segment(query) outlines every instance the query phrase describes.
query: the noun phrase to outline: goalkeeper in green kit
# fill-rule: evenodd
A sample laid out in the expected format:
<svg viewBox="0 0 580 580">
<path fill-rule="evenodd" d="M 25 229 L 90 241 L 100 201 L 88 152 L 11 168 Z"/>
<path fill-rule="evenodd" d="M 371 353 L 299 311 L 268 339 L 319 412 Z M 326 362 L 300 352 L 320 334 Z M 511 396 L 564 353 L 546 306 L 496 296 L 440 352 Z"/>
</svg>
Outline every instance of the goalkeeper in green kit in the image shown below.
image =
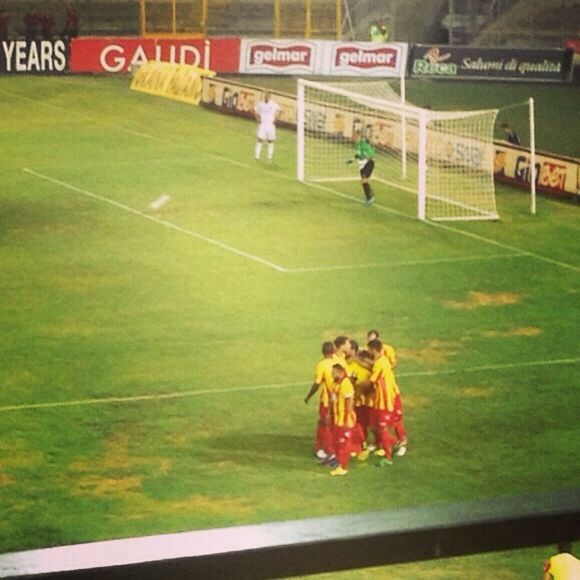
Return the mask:
<svg viewBox="0 0 580 580">
<path fill-rule="evenodd" d="M 353 140 L 355 153 L 353 158 L 349 159 L 347 163 L 352 163 L 356 160 L 358 164 L 360 172 L 362 186 L 366 200 L 366 204 L 369 205 L 373 203 L 375 199 L 372 189 L 369 182 L 375 167 L 375 163 L 373 158 L 375 154 L 375 150 L 368 140 L 364 139 L 360 131 L 353 132 Z"/>
</svg>

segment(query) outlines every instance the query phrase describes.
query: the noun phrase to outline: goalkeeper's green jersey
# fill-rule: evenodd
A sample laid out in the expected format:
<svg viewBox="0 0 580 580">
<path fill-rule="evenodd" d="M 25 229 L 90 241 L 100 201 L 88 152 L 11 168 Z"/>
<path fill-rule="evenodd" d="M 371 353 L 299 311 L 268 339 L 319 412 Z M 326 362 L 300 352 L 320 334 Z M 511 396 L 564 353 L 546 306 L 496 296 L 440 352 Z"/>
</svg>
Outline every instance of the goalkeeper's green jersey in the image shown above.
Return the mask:
<svg viewBox="0 0 580 580">
<path fill-rule="evenodd" d="M 367 161 L 373 158 L 375 154 L 375 149 L 366 139 L 362 139 L 354 144 L 355 153 L 354 157 L 358 162 L 360 168 L 364 167 Z"/>
<path fill-rule="evenodd" d="M 373 158 L 375 154 L 375 149 L 366 139 L 362 139 L 354 145 L 355 151 L 355 159 L 360 160 L 367 160 Z"/>
</svg>

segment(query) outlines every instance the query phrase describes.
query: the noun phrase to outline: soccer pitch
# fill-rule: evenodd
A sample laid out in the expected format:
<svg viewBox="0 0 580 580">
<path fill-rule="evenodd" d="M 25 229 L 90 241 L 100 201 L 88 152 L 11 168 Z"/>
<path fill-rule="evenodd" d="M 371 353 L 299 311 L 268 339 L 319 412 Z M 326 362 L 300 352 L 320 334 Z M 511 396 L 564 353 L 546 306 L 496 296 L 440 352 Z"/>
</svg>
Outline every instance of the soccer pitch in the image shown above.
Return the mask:
<svg viewBox="0 0 580 580">
<path fill-rule="evenodd" d="M 358 183 L 302 185 L 295 181 L 295 133 L 280 130 L 274 164 L 256 163 L 252 157 L 255 125 L 247 121 L 128 91 L 128 79 L 0 78 L 0 135 L 1 303 L 0 436 L 0 553 L 36 547 L 210 527 L 438 503 L 578 486 L 580 441 L 579 351 L 580 229 L 578 207 L 540 197 L 537 217 L 529 216 L 526 193 L 498 187 L 499 223 L 427 224 L 417 222 L 415 197 L 377 183 L 377 205 L 365 208 Z M 343 333 L 361 340 L 375 326 L 399 352 L 398 376 L 405 402 L 411 452 L 389 469 L 375 469 L 372 463 L 353 466 L 347 478 L 333 478 L 311 457 L 317 405 L 303 405 L 322 342 Z M 493 569 L 494 578 L 536 578 L 549 548 L 347 573 L 344 578 L 482 578 Z M 558 102 L 547 108 L 548 88 L 524 86 L 506 89 L 501 98 L 513 102 L 537 93 L 541 147 L 575 155 L 579 136 L 565 132 L 574 108 L 574 88 L 553 90 Z M 460 106 L 479 95 L 478 107 L 492 94 L 489 86 L 422 84 L 416 92 L 431 90 L 430 102 Z M 150 202 L 165 193 L 171 201 L 157 213 L 147 210 Z"/>
</svg>

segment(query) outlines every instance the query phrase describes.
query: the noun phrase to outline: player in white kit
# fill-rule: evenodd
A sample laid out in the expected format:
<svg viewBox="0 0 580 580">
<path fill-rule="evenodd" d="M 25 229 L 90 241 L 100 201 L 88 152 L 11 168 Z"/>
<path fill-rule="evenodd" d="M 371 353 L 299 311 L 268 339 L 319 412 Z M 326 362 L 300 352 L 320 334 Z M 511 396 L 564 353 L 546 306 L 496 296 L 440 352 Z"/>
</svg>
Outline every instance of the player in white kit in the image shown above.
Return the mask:
<svg viewBox="0 0 580 580">
<path fill-rule="evenodd" d="M 276 138 L 276 123 L 278 120 L 280 112 L 280 107 L 276 102 L 272 100 L 270 92 L 266 91 L 264 94 L 264 100 L 257 103 L 255 110 L 256 119 L 259 124 L 257 132 L 257 142 L 255 148 L 255 158 L 259 161 L 261 154 L 264 140 L 268 142 L 267 153 L 268 161 L 272 160 L 274 152 L 274 142 Z"/>
</svg>

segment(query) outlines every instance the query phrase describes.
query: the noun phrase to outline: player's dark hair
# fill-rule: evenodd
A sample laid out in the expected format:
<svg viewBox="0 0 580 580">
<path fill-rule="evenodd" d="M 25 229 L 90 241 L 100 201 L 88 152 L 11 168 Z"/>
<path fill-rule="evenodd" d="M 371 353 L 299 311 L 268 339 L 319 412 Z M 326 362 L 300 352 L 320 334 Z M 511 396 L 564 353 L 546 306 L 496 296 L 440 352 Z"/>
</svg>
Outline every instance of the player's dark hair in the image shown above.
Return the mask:
<svg viewBox="0 0 580 580">
<path fill-rule="evenodd" d="M 367 332 L 367 338 L 371 335 L 375 335 L 377 338 L 377 340 L 380 336 L 380 334 L 378 330 L 372 329 Z"/>
<path fill-rule="evenodd" d="M 360 359 L 368 360 L 372 360 L 373 357 L 372 356 L 367 350 L 360 350 L 357 354 Z"/>
<path fill-rule="evenodd" d="M 502 123 L 501 128 L 506 129 L 506 128 L 509 129 L 511 128 L 509 124 L 507 123 Z"/>
<path fill-rule="evenodd" d="M 369 349 L 380 352 L 382 350 L 383 346 L 381 341 L 377 339 L 370 341 L 368 344 Z"/>
<path fill-rule="evenodd" d="M 322 348 L 322 353 L 325 357 L 326 356 L 333 354 L 335 350 L 334 344 L 328 341 L 323 343 Z"/>
<path fill-rule="evenodd" d="M 343 366 L 339 364 L 334 364 L 332 368 L 336 371 L 340 371 L 338 370 L 345 372 L 345 370 Z"/>
<path fill-rule="evenodd" d="M 347 336 L 345 336 L 341 335 L 341 336 L 336 337 L 334 341 L 334 344 L 337 349 L 344 345 L 349 340 Z"/>
<path fill-rule="evenodd" d="M 359 350 L 359 345 L 357 341 L 351 339 L 350 342 L 352 349 L 356 354 Z"/>
</svg>

